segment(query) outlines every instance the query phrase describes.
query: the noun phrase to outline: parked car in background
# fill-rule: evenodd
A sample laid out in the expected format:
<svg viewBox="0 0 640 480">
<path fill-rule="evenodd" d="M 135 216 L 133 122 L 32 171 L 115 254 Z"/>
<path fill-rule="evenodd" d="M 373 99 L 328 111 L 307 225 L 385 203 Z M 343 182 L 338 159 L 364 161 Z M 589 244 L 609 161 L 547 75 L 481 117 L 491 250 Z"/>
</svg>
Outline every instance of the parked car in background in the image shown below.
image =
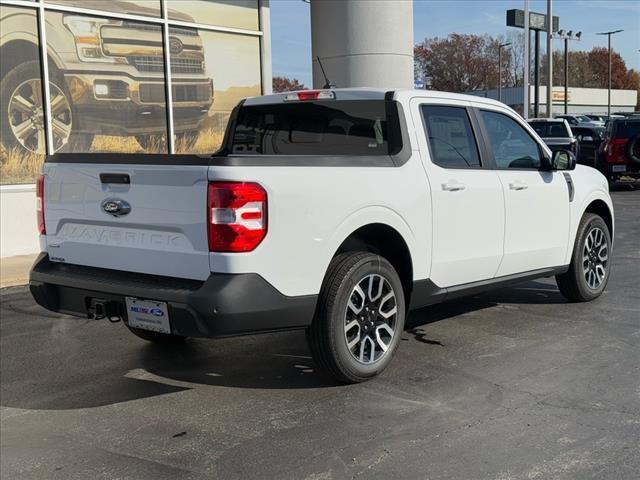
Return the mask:
<svg viewBox="0 0 640 480">
<path fill-rule="evenodd" d="M 570 150 L 578 159 L 579 153 L 579 147 L 578 142 L 574 137 L 572 130 L 566 120 L 562 119 L 533 119 L 528 122 L 549 147 L 552 151 L 563 150 Z"/>
<path fill-rule="evenodd" d="M 579 154 L 577 157 L 578 164 L 579 163 L 591 166 L 596 166 L 597 154 L 598 150 L 605 136 L 606 131 L 606 127 L 576 126 L 570 128 L 579 146 Z"/>
<path fill-rule="evenodd" d="M 625 177 L 636 181 L 640 180 L 640 116 L 630 116 L 625 118 L 615 118 L 610 121 L 603 141 L 599 148 L 596 168 L 603 173 L 611 185 Z"/>
<path fill-rule="evenodd" d="M 608 121 L 608 117 L 607 115 L 595 114 L 587 114 L 586 116 L 593 122 L 599 122 L 603 124 L 603 125 Z"/>
<path fill-rule="evenodd" d="M 580 115 L 560 114 L 553 117 L 559 119 L 564 119 L 572 126 L 582 125 L 586 126 L 590 125 L 595 126 L 604 126 L 604 122 L 595 121 L 590 118 L 586 115 Z"/>
</svg>

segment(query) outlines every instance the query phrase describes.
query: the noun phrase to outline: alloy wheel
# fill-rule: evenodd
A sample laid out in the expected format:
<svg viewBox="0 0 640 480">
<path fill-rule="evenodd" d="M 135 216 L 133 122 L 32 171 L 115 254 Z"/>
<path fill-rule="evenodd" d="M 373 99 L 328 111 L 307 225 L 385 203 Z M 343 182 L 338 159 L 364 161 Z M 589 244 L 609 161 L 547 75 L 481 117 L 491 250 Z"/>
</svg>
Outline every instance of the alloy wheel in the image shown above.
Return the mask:
<svg viewBox="0 0 640 480">
<path fill-rule="evenodd" d="M 27 150 L 34 153 L 45 153 L 45 130 L 44 109 L 42 99 L 42 89 L 40 79 L 30 79 L 21 83 L 14 91 L 10 98 L 8 108 L 8 117 L 11 130 L 18 142 Z M 51 108 L 53 141 L 55 152 L 68 142 L 72 131 L 72 111 L 67 97 L 61 89 L 50 81 Z"/>
<path fill-rule="evenodd" d="M 386 355 L 396 334 L 397 315 L 398 313 L 396 295 L 388 280 L 379 274 L 369 274 L 356 284 L 350 295 L 345 312 L 344 335 L 348 349 L 353 357 L 362 364 L 374 364 Z"/>
<path fill-rule="evenodd" d="M 583 251 L 583 272 L 586 283 L 590 289 L 595 290 L 601 286 L 605 279 L 608 272 L 609 258 L 609 248 L 605 233 L 600 227 L 594 227 L 589 232 L 585 240 Z"/>
</svg>

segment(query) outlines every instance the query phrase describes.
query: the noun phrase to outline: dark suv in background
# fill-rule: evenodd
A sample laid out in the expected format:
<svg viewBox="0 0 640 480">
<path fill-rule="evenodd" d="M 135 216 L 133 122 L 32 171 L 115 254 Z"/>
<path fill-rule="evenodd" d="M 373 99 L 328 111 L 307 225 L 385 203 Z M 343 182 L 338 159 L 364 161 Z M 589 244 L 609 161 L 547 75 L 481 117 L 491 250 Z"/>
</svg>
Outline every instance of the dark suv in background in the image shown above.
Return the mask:
<svg viewBox="0 0 640 480">
<path fill-rule="evenodd" d="M 640 117 L 630 116 L 625 118 L 614 118 L 609 122 L 604 140 L 599 148 L 596 168 L 604 174 L 611 184 L 626 178 L 640 182 Z"/>
</svg>

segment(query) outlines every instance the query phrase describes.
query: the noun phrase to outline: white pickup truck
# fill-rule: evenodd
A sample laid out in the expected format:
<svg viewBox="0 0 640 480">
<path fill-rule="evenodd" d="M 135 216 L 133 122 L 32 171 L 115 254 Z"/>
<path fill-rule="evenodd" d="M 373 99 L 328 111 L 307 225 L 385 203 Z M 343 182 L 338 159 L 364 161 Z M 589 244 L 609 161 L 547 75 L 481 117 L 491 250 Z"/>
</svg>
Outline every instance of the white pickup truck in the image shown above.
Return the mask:
<svg viewBox="0 0 640 480">
<path fill-rule="evenodd" d="M 296 92 L 245 99 L 233 111 L 221 150 L 212 156 L 92 154 L 59 154 L 48 157 L 37 186 L 41 254 L 31 270 L 30 289 L 37 303 L 52 311 L 92 318 L 121 319 L 135 335 L 154 342 L 177 342 L 189 337 L 211 337 L 304 328 L 317 364 L 343 382 L 359 382 L 377 375 L 389 364 L 400 339 L 408 310 L 534 278 L 555 276 L 561 293 L 570 301 L 589 301 L 601 295 L 610 277 L 614 216 L 606 179 L 596 170 L 576 164 L 569 151 L 552 152 L 525 121 L 505 105 L 488 99 L 447 93 L 409 90 L 334 89 Z"/>
</svg>

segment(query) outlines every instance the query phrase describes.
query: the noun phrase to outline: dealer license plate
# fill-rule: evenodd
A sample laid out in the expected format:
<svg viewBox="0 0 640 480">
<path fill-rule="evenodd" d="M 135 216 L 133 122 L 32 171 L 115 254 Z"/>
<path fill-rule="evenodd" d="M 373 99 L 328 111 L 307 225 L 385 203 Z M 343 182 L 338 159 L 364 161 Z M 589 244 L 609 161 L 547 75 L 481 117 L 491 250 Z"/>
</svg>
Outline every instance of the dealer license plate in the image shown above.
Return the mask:
<svg viewBox="0 0 640 480">
<path fill-rule="evenodd" d="M 615 172 L 626 172 L 626 165 L 613 165 L 612 167 L 612 171 Z"/>
<path fill-rule="evenodd" d="M 152 331 L 169 334 L 171 333 L 167 304 L 164 302 L 159 302 L 148 300 L 144 300 L 131 297 L 126 297 L 127 316 L 129 325 L 131 327 Z"/>
</svg>

